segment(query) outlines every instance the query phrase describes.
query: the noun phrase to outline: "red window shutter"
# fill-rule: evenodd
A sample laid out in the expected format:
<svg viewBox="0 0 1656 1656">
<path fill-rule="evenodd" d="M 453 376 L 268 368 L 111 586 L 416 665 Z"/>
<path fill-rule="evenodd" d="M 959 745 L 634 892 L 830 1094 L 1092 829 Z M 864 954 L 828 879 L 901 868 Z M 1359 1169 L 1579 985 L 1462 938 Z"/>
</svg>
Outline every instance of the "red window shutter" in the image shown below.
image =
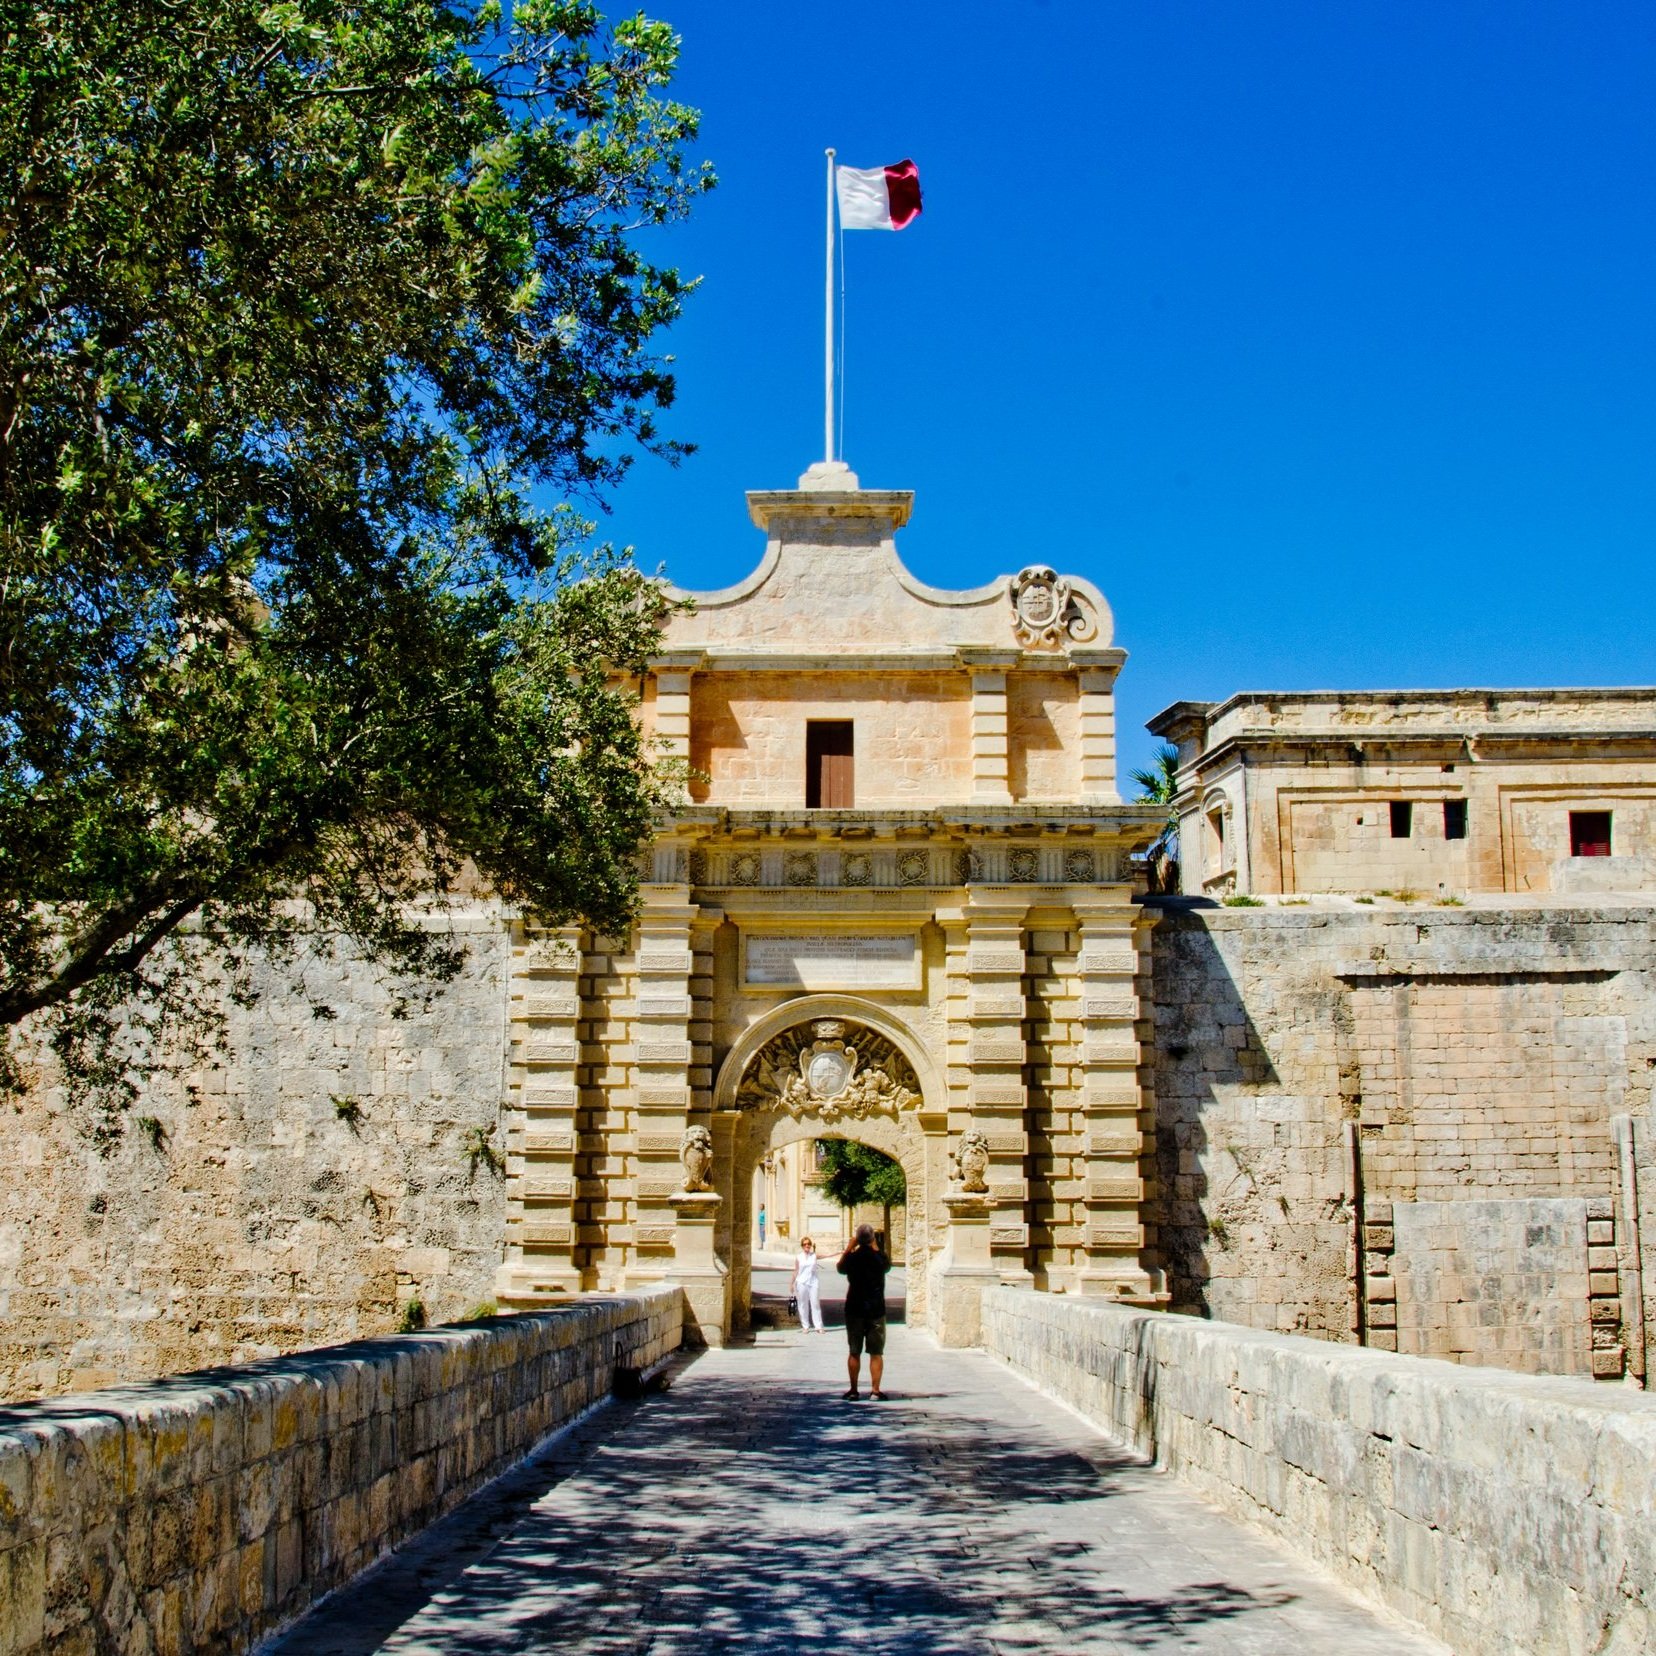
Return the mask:
<svg viewBox="0 0 1656 1656">
<path fill-rule="evenodd" d="M 1600 856 L 1607 857 L 1611 855 L 1611 827 L 1612 813 L 1605 811 L 1573 812 L 1569 813 L 1571 848 L 1570 855 L 1577 857 Z"/>
</svg>

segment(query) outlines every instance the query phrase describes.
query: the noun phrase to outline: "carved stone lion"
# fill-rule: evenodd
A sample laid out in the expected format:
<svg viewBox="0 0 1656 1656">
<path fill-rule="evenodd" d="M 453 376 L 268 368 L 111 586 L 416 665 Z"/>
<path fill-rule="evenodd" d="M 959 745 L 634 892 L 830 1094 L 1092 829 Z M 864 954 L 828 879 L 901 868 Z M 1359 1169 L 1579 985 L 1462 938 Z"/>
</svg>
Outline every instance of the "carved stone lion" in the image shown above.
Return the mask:
<svg viewBox="0 0 1656 1656">
<path fill-rule="evenodd" d="M 714 1161 L 712 1136 L 707 1126 L 695 1125 L 686 1129 L 681 1145 L 680 1157 L 685 1173 L 684 1190 L 688 1193 L 706 1192 L 712 1189 L 709 1177 Z"/>
<path fill-rule="evenodd" d="M 974 1128 L 963 1133 L 951 1157 L 953 1175 L 961 1190 L 969 1194 L 985 1193 L 988 1189 L 986 1175 L 988 1170 L 990 1153 L 988 1141 L 981 1131 Z"/>
</svg>

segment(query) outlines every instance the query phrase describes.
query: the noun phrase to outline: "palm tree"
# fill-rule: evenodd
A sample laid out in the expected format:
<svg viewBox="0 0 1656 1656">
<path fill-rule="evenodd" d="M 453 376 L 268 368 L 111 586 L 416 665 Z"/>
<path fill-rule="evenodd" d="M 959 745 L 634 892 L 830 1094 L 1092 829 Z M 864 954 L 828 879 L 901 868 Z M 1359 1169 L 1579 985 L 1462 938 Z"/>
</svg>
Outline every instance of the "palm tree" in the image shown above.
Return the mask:
<svg viewBox="0 0 1656 1656">
<path fill-rule="evenodd" d="M 1163 805 L 1167 812 L 1161 831 L 1146 851 L 1151 890 L 1171 893 L 1177 889 L 1179 862 L 1179 819 L 1173 805 L 1178 792 L 1177 778 L 1179 751 L 1175 744 L 1163 743 L 1157 750 L 1153 767 L 1134 769 L 1130 776 L 1140 790 L 1138 801 Z"/>
</svg>

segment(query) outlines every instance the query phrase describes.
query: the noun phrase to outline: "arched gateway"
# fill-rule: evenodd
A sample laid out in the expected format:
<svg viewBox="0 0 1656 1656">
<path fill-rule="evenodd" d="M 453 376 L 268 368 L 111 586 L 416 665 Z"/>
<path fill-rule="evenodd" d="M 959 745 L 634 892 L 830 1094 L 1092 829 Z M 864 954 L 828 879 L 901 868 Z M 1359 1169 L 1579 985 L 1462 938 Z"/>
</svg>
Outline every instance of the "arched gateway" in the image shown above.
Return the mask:
<svg viewBox="0 0 1656 1656">
<path fill-rule="evenodd" d="M 729 1152 L 716 1188 L 730 1205 L 731 1324 L 738 1332 L 748 1326 L 751 1297 L 751 1197 L 754 1169 L 769 1152 L 805 1140 L 843 1136 L 876 1148 L 901 1163 L 908 1183 L 908 1242 L 915 1266 L 909 1305 L 912 1319 L 924 1323 L 927 1308 L 926 1271 L 933 1231 L 931 1200 L 942 1187 L 947 1111 L 924 1107 L 928 1085 L 934 1101 L 944 1096 L 942 1075 L 912 1031 L 888 1010 L 850 995 L 808 995 L 784 1004 L 756 1022 L 724 1061 L 715 1090 L 715 1111 L 729 1116 Z"/>
<path fill-rule="evenodd" d="M 627 938 L 520 933 L 509 988 L 508 1223 L 499 1297 L 518 1306 L 585 1289 L 681 1280 L 705 1338 L 718 1341 L 747 1322 L 752 1169 L 765 1152 L 797 1139 L 854 1136 L 897 1157 L 909 1177 L 909 1303 L 946 1341 L 975 1339 L 977 1291 L 990 1280 L 1159 1303 L 1160 1277 L 1143 1232 L 1144 1104 L 1136 1028 L 1142 919 L 1125 878 L 1125 856 L 1159 831 L 1159 807 L 1122 804 L 1114 784 L 1114 682 L 1124 660 L 1100 592 L 1028 555 L 1020 572 L 962 592 L 927 588 L 902 567 L 894 545 L 913 497 L 866 490 L 839 463 L 811 467 L 796 489 L 748 496 L 767 549 L 752 575 L 674 617 L 642 689 L 641 718 L 658 748 L 684 762 L 695 781 L 648 853 L 640 921 Z"/>
</svg>

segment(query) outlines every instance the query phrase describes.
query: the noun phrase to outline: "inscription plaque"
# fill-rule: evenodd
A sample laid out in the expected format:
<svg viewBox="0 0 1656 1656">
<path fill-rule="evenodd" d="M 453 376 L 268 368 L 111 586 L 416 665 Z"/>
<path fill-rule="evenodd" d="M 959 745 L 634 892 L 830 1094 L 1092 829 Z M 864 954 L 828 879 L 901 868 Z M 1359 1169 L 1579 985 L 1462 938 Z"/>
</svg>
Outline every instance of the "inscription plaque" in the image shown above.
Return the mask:
<svg viewBox="0 0 1656 1656">
<path fill-rule="evenodd" d="M 875 988 L 882 989 L 917 989 L 920 985 L 920 961 L 915 934 L 878 934 L 870 935 L 749 935 L 745 945 L 745 980 L 749 985 L 819 990 Z"/>
</svg>

